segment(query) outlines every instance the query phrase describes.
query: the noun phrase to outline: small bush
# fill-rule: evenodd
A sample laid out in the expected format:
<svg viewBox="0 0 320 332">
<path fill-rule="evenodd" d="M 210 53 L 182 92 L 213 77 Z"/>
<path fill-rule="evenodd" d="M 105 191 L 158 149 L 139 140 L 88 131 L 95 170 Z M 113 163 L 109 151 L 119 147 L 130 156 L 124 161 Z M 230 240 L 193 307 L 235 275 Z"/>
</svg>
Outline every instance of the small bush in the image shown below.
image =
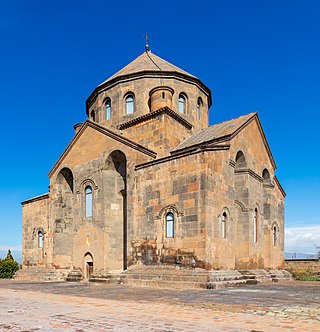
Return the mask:
<svg viewBox="0 0 320 332">
<path fill-rule="evenodd" d="M 19 264 L 15 261 L 12 255 L 10 250 L 9 250 L 6 258 L 4 259 L 0 259 L 0 278 L 12 278 L 15 273 L 19 268 Z"/>
</svg>

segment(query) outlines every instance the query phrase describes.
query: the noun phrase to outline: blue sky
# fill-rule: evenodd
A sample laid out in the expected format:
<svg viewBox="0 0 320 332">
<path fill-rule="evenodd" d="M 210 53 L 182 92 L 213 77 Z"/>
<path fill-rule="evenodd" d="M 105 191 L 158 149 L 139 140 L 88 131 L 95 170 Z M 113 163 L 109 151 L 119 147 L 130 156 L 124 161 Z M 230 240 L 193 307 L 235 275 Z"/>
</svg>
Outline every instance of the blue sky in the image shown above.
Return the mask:
<svg viewBox="0 0 320 332">
<path fill-rule="evenodd" d="M 49 183 L 47 174 L 72 137 L 74 124 L 85 120 L 85 100 L 96 86 L 145 51 L 143 35 L 147 30 L 151 41 L 150 46 L 154 53 L 197 76 L 212 89 L 213 103 L 210 112 L 210 124 L 215 123 L 254 111 L 258 112 L 278 168 L 276 174 L 286 192 L 286 251 L 314 251 L 314 243 L 320 243 L 320 216 L 319 207 L 320 187 L 319 164 L 320 160 L 318 130 L 320 106 L 320 2 L 316 0 L 278 0 L 258 1 L 254 0 L 168 1 L 142 1 L 54 0 L 0 0 L 0 88 L 2 123 L 0 134 L 1 150 L 0 177 L 0 251 L 10 247 L 18 250 L 21 246 L 21 201 L 46 192 Z"/>
</svg>

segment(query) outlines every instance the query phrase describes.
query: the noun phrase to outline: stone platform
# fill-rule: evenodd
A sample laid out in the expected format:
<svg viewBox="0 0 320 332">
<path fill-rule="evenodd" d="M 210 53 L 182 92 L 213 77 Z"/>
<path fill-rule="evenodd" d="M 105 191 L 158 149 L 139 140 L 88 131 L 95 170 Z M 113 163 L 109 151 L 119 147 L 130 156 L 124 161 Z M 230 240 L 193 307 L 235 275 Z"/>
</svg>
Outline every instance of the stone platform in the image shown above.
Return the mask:
<svg viewBox="0 0 320 332">
<path fill-rule="evenodd" d="M 262 270 L 211 270 L 184 268 L 172 266 L 155 266 L 137 265 L 131 267 L 125 271 L 96 271 L 89 277 L 89 282 L 119 284 L 126 284 L 132 286 L 182 289 L 215 289 L 253 285 L 260 283 L 268 283 L 291 279 L 291 274 L 284 270 L 274 270 L 270 271 Z M 83 276 L 80 270 L 54 269 L 34 267 L 30 267 L 18 271 L 14 277 L 16 280 L 37 281 L 61 281 L 78 282 L 83 281 Z"/>
<path fill-rule="evenodd" d="M 143 265 L 130 267 L 127 271 L 121 272 L 114 271 L 109 273 L 101 272 L 94 272 L 88 281 L 92 282 L 115 283 L 132 285 L 133 286 L 185 289 L 217 289 L 229 287 L 236 287 L 256 284 L 261 283 L 276 282 L 279 280 L 291 280 L 291 274 L 283 270 L 274 270 L 270 271 L 262 270 L 215 270 L 193 269 L 185 269 L 178 267 L 172 267 L 146 266 Z"/>
</svg>

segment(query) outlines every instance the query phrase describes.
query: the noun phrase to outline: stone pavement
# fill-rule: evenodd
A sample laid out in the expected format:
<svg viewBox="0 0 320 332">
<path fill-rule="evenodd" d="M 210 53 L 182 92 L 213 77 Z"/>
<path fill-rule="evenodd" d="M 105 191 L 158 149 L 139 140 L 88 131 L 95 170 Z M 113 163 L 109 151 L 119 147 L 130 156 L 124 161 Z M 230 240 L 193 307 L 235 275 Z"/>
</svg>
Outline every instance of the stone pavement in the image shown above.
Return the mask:
<svg viewBox="0 0 320 332">
<path fill-rule="evenodd" d="M 92 331 L 240 331 L 320 331 L 320 283 L 296 282 L 289 282 L 240 288 L 235 288 L 219 290 L 179 290 L 136 288 L 120 285 L 77 283 L 42 283 L 20 282 L 12 280 L 0 280 L 0 331 L 75 331 L 79 332 Z"/>
</svg>

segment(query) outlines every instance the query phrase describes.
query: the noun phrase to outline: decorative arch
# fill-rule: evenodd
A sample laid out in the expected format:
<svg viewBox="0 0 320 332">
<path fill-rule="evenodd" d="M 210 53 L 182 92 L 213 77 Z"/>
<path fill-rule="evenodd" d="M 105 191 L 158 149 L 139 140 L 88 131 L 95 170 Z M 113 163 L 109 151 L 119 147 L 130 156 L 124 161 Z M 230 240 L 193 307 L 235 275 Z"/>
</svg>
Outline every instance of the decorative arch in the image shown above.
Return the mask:
<svg viewBox="0 0 320 332">
<path fill-rule="evenodd" d="M 271 183 L 271 179 L 269 171 L 265 168 L 264 168 L 262 172 L 263 185 L 264 184 L 269 184 Z"/>
<path fill-rule="evenodd" d="M 170 212 L 174 212 L 178 217 L 183 216 L 183 212 L 175 205 L 168 205 L 166 206 L 160 210 L 159 214 L 154 218 L 157 219 L 163 219 L 166 213 Z"/>
<path fill-rule="evenodd" d="M 108 170 L 116 170 L 125 180 L 127 171 L 126 172 L 127 160 L 125 153 L 120 150 L 112 150 L 114 151 L 110 152 L 105 162 L 105 169 Z"/>
<path fill-rule="evenodd" d="M 64 186 L 66 190 L 64 191 L 69 191 L 73 193 L 74 189 L 74 180 L 72 171 L 67 167 L 63 167 L 59 172 L 56 179 L 57 183 Z"/>
<path fill-rule="evenodd" d="M 113 205 L 117 206 L 118 211 L 110 210 L 110 218 L 114 219 L 115 230 L 118 234 L 121 244 L 117 253 L 117 260 L 123 262 L 123 269 L 127 269 L 127 158 L 124 152 L 120 150 L 113 150 L 105 160 L 103 171 L 107 182 L 102 185 L 107 186 L 108 194 L 106 204 L 110 205 L 111 208 Z"/>
<path fill-rule="evenodd" d="M 236 155 L 235 162 L 235 170 L 242 169 L 242 168 L 246 168 L 247 166 L 246 157 L 245 159 L 244 153 L 240 150 L 239 150 Z"/>
<path fill-rule="evenodd" d="M 248 212 L 249 210 L 243 203 L 238 200 L 235 200 L 234 203 L 240 207 L 242 212 Z"/>
<path fill-rule="evenodd" d="M 98 188 L 98 187 L 95 182 L 92 178 L 87 178 L 85 179 L 81 182 L 77 188 L 77 192 L 78 194 L 85 190 L 85 188 L 87 185 L 91 186 L 93 190 L 97 190 Z"/>
</svg>

